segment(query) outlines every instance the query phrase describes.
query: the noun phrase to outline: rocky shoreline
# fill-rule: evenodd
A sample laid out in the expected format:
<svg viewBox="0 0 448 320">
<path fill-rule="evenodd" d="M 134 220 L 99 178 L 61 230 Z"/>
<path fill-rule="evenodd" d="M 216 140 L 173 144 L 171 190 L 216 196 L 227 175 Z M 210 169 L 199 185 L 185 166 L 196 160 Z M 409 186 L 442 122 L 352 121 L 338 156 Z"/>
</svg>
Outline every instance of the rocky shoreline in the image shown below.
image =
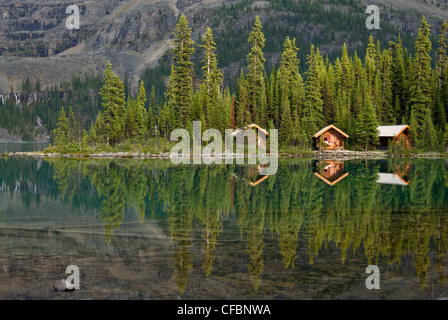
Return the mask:
<svg viewBox="0 0 448 320">
<path fill-rule="evenodd" d="M 442 153 L 430 152 L 418 154 L 389 154 L 385 151 L 360 151 L 341 150 L 337 151 L 316 151 L 304 154 L 281 154 L 276 155 L 280 158 L 290 158 L 294 157 L 311 158 L 315 158 L 321 160 L 339 160 L 362 159 L 384 159 L 392 157 L 421 158 L 443 158 L 448 157 L 448 153 Z M 162 153 L 157 154 L 129 152 L 109 152 L 69 154 L 48 153 L 40 152 L 6 152 L 1 155 L 4 157 L 25 157 L 48 158 L 138 158 L 147 159 L 151 158 L 170 159 L 170 153 Z M 229 156 L 233 158 L 250 157 L 258 157 L 258 155 L 233 154 L 229 155 L 222 154 L 218 154 L 213 156 L 225 158 Z M 178 158 L 182 158 L 180 155 Z"/>
</svg>

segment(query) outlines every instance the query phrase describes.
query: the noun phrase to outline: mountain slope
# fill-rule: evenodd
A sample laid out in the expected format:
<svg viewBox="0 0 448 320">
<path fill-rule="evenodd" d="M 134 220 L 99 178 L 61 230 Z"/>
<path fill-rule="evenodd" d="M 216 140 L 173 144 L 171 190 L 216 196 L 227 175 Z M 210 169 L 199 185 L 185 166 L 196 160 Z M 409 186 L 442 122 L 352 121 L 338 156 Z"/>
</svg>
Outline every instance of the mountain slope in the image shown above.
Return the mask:
<svg viewBox="0 0 448 320">
<path fill-rule="evenodd" d="M 247 30 L 255 15 L 259 14 L 266 27 L 270 27 L 271 21 L 278 21 L 277 26 L 285 32 L 292 32 L 291 36 L 302 37 L 304 43 L 319 42 L 320 37 L 326 42 L 320 41 L 323 53 L 339 50 L 355 31 L 348 23 L 345 31 L 335 32 L 330 21 L 315 24 L 312 16 L 289 12 L 286 8 L 282 10 L 281 5 L 292 1 L 266 1 L 178 0 L 161 1 L 153 0 L 116 0 L 112 1 L 86 0 L 78 2 L 81 13 L 81 28 L 77 30 L 66 30 L 65 21 L 69 14 L 65 14 L 65 8 L 72 4 L 72 0 L 62 0 L 57 2 L 46 0 L 37 2 L 30 0 L 8 1 L 2 0 L 0 9 L 0 93 L 9 93 L 11 86 L 15 92 L 20 90 L 23 79 L 28 75 L 33 83 L 39 78 L 43 89 L 71 78 L 72 74 L 82 74 L 86 72 L 103 72 L 108 58 L 121 78 L 127 73 L 134 91 L 146 65 L 154 66 L 170 47 L 170 39 L 179 13 L 185 13 L 193 29 L 193 39 L 197 41 L 207 26 L 212 26 L 218 42 L 218 47 L 230 37 L 237 38 L 241 48 L 236 48 L 236 52 L 243 52 L 247 43 L 247 35 L 240 31 Z M 382 21 L 406 34 L 415 35 L 421 14 L 427 15 L 429 21 L 437 26 L 442 19 L 448 18 L 446 1 L 404 0 L 386 0 L 364 1 L 311 1 L 310 6 L 322 5 L 326 9 L 333 9 L 338 13 L 349 12 L 362 22 L 367 16 L 364 11 L 368 4 L 380 5 Z M 231 4 L 240 4 L 241 10 L 233 14 L 234 18 L 228 16 L 222 19 L 216 15 L 223 2 L 228 9 Z M 282 40 L 278 37 L 277 44 L 271 48 L 267 47 L 268 58 L 275 62 L 278 58 Z M 229 67 L 230 75 L 234 77 L 240 64 L 236 61 L 227 61 L 221 66 Z M 363 47 L 359 40 L 350 44 L 352 48 Z M 271 4 L 276 4 L 276 9 L 272 11 Z M 306 1 L 293 1 L 299 5 Z M 309 46 L 302 49 L 304 55 Z M 286 26 L 284 22 L 296 24 Z"/>
</svg>

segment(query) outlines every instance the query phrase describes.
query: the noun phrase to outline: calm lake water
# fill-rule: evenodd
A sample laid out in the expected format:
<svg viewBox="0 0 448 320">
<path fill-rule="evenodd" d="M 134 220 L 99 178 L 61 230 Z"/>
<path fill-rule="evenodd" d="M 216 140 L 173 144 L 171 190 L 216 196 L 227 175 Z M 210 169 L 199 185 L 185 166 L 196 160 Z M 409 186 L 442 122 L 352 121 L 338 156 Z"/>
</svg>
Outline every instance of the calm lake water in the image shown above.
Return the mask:
<svg viewBox="0 0 448 320">
<path fill-rule="evenodd" d="M 103 159 L 99 160 L 0 158 L 0 299 L 327 299 L 441 299 L 448 297 L 447 269 L 448 223 L 448 163 L 444 160 L 319 161 L 308 159 L 280 159 L 277 175 L 259 176 L 258 167 L 251 165 L 175 166 L 168 160 Z M 52 287 L 54 281 L 68 277 L 65 270 L 71 264 L 80 268 L 80 290 L 70 293 L 55 293 Z M 368 265 L 378 265 L 380 272 L 380 290 L 367 290 L 365 283 L 367 278 L 366 269 Z"/>
<path fill-rule="evenodd" d="M 4 153 L 5 151 L 12 152 L 31 152 L 42 151 L 49 146 L 49 143 L 0 143 L 0 155 Z"/>
</svg>

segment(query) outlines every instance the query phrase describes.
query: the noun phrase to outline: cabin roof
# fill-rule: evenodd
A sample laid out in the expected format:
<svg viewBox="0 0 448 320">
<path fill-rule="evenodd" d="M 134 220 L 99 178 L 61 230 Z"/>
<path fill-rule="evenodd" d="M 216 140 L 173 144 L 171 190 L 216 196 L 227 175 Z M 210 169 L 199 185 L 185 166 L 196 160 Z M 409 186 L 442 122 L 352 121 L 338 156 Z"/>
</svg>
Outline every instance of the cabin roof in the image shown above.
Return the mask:
<svg viewBox="0 0 448 320">
<path fill-rule="evenodd" d="M 379 137 L 395 137 L 397 136 L 405 130 L 405 129 L 410 128 L 408 125 L 391 125 L 389 126 L 379 126 L 377 129 L 379 133 Z"/>
<path fill-rule="evenodd" d="M 245 130 L 249 129 L 250 128 L 254 128 L 254 127 L 258 129 L 258 130 L 263 132 L 266 136 L 270 136 L 269 135 L 268 131 L 262 128 L 258 125 L 253 123 L 253 124 L 248 125 L 246 129 Z"/>
<path fill-rule="evenodd" d="M 323 134 L 327 131 L 331 129 L 334 129 L 340 133 L 347 138 L 349 137 L 348 135 L 341 130 L 334 126 L 334 125 L 330 125 L 322 129 L 313 136 L 313 138 L 317 138 Z"/>
<path fill-rule="evenodd" d="M 396 174 L 390 173 L 378 173 L 378 178 L 377 183 L 383 184 L 396 185 L 407 186 L 408 184 L 408 182 L 404 181 L 401 177 Z"/>
</svg>

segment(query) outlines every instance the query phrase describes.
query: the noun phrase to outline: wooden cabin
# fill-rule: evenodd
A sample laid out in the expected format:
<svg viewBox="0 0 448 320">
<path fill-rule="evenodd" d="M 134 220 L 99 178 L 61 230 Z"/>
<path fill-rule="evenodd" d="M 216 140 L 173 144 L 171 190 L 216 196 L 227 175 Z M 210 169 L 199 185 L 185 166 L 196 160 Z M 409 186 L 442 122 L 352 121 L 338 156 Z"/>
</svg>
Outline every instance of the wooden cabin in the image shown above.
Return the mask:
<svg viewBox="0 0 448 320">
<path fill-rule="evenodd" d="M 410 147 L 410 133 L 411 133 L 409 125 L 392 125 L 388 126 L 380 126 L 377 128 L 380 140 L 380 149 L 387 149 L 391 142 L 399 143 L 403 143 L 406 147 Z"/>
<path fill-rule="evenodd" d="M 247 127 L 244 131 L 248 129 L 254 129 L 254 127 L 257 131 L 257 137 L 256 136 L 257 142 L 257 147 L 263 146 L 265 148 L 267 147 L 267 143 L 266 140 L 269 135 L 268 131 L 262 128 L 256 124 L 251 124 L 247 126 Z M 264 135 L 259 136 L 258 131 L 261 131 Z"/>
<path fill-rule="evenodd" d="M 349 136 L 341 130 L 334 126 L 333 124 L 322 129 L 313 136 L 314 144 L 316 149 L 325 150 L 340 150 L 345 148 L 345 141 Z"/>
<path fill-rule="evenodd" d="M 248 137 L 249 141 L 249 144 L 255 144 L 255 140 L 256 138 L 257 148 L 263 146 L 266 150 L 267 146 L 267 138 L 269 135 L 268 131 L 262 128 L 256 124 L 251 124 L 246 127 L 242 129 L 238 129 L 234 131 L 232 135 L 237 136 L 241 134 L 242 134 L 249 129 L 255 129 L 255 136 L 250 136 Z M 260 135 L 259 132 L 260 132 L 264 133 Z"/>
<path fill-rule="evenodd" d="M 317 162 L 315 175 L 329 185 L 332 186 L 342 180 L 350 174 L 345 171 L 345 166 L 343 161 L 326 160 Z"/>
</svg>

